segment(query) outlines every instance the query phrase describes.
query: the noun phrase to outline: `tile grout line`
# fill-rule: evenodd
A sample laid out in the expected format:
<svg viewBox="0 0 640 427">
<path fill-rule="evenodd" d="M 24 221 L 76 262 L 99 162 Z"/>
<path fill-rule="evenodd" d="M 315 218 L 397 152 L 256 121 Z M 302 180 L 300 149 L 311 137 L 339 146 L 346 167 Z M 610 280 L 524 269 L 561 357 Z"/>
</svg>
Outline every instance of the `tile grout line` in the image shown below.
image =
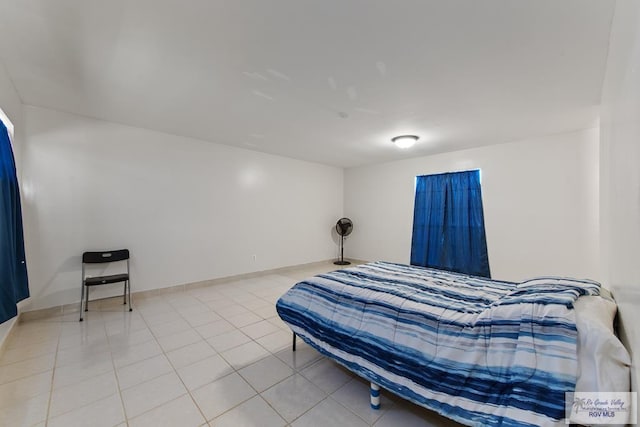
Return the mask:
<svg viewBox="0 0 640 427">
<path fill-rule="evenodd" d="M 272 351 L 260 344 L 257 340 L 269 335 L 278 333 L 284 329 L 272 320 L 278 316 L 263 317 L 268 313 L 264 310 L 274 305 L 273 300 L 278 291 L 272 292 L 267 294 L 263 291 L 264 287 L 260 288 L 256 286 L 252 283 L 242 287 L 237 292 L 233 292 L 228 287 L 220 290 L 221 299 L 227 299 L 244 308 L 258 319 L 240 327 L 232 322 L 233 329 L 228 332 L 235 331 L 246 334 L 242 329 L 261 322 L 267 322 L 277 328 L 275 331 L 257 337 L 249 336 L 250 341 L 227 348 L 223 352 L 228 351 L 250 342 L 256 344 L 267 353 L 265 357 L 273 357 L 278 360 L 287 364 L 284 360 L 276 355 L 286 348 L 276 348 Z M 213 349 L 215 355 L 219 355 L 220 358 L 229 364 L 231 370 L 228 374 L 201 386 L 194 390 L 194 392 L 202 387 L 224 378 L 235 373 L 246 382 L 255 394 L 215 417 L 211 421 L 225 414 L 257 396 L 270 408 L 289 425 L 328 398 L 335 400 L 331 395 L 323 390 L 324 398 L 312 406 L 290 422 L 285 419 L 261 394 L 266 391 L 289 379 L 293 375 L 300 375 L 308 380 L 301 372 L 314 364 L 318 362 L 315 360 L 310 361 L 300 366 L 288 366 L 293 369 L 293 374 L 286 377 L 271 385 L 267 389 L 262 392 L 258 392 L 256 388 L 250 383 L 245 378 L 239 371 L 259 362 L 265 358 L 261 358 L 245 365 L 240 365 L 236 368 L 222 353 L 217 351 L 208 340 L 222 334 L 219 334 L 205 338 L 185 316 L 185 308 L 190 307 L 187 305 L 175 305 L 168 301 L 168 297 L 174 292 L 170 293 L 158 295 L 162 300 L 169 304 L 176 313 L 177 317 L 189 325 L 189 330 L 194 330 L 201 339 L 198 342 L 204 341 L 208 347 Z M 181 377 L 175 364 L 168 356 L 168 353 L 181 349 L 195 343 L 185 344 L 167 351 L 160 343 L 157 335 L 151 328 L 143 309 L 142 311 L 137 310 L 140 314 L 140 319 L 146 327 L 156 345 L 158 345 L 161 351 L 160 353 L 165 357 L 172 369 L 172 372 L 177 375 L 186 391 L 186 393 L 148 410 L 143 413 L 144 414 L 188 394 L 193 402 L 199 410 L 202 417 L 208 423 L 202 410 L 193 397 L 192 392 L 186 385 Z M 129 418 L 126 413 L 122 391 L 120 388 L 120 381 L 115 363 L 113 347 L 112 348 L 113 340 L 106 330 L 107 326 L 106 318 L 101 314 L 103 310 L 99 309 L 102 326 L 109 348 L 109 355 L 111 359 L 111 366 L 116 377 L 116 384 L 120 397 L 120 401 L 125 417 L 125 423 L 129 424 Z M 57 362 L 59 355 L 63 329 L 59 330 L 56 346 L 52 371 L 51 384 L 49 388 L 49 398 L 47 404 L 47 411 L 45 423 L 49 424 L 49 417 L 51 413 L 52 397 L 54 389 L 54 380 L 56 376 Z M 207 303 L 217 299 L 205 300 L 201 296 L 195 295 L 190 292 L 201 288 L 196 288 L 192 289 L 181 289 L 175 293 L 191 297 L 208 308 L 202 312 L 213 313 L 221 317 L 216 310 Z M 154 355 L 132 363 L 125 365 L 119 368 L 126 367 L 136 363 L 142 362 L 156 356 Z M 64 323 L 63 316 L 54 323 Z M 345 407 L 350 412 L 362 419 L 359 415 L 355 413 L 349 408 Z M 279 287 L 278 282 L 273 280 L 274 288 Z M 250 308 L 250 306 L 256 307 L 257 300 L 265 304 L 258 304 L 257 308 Z M 262 310 L 264 314 L 258 314 L 253 310 Z M 142 382 L 142 383 L 153 380 L 161 375 Z M 215 322 L 212 321 L 197 326 L 201 326 Z M 199 361 L 196 361 L 184 366 L 189 366 Z M 76 408 L 67 412 L 70 412 L 80 408 Z M 340 402 L 336 402 L 341 406 L 344 407 Z M 213 286 L 208 286 L 205 288 L 213 288 Z M 95 402 L 90 402 L 84 407 Z M 127 330 L 131 330 L 129 324 Z M 246 296 L 250 298 L 242 298 Z"/>
<path fill-rule="evenodd" d="M 269 407 L 273 409 L 275 413 L 283 419 L 288 426 L 286 418 L 275 409 L 271 405 L 267 400 L 262 397 L 261 393 L 241 375 L 239 371 L 240 370 L 259 362 L 261 359 L 258 360 L 253 363 L 241 367 L 237 370 L 221 353 L 223 352 L 219 352 L 208 343 L 208 340 L 203 337 L 199 334 L 203 339 L 216 353 L 218 355 L 230 366 L 233 371 L 226 375 L 216 379 L 215 380 L 201 386 L 194 390 L 194 392 L 199 389 L 204 387 L 214 382 L 218 381 L 231 375 L 235 373 L 246 383 L 251 387 L 256 394 L 242 401 L 218 415 L 211 420 L 208 420 L 204 412 L 200 407 L 188 388 L 178 373 L 176 368 L 168 357 L 167 358 L 174 369 L 174 370 L 180 379 L 192 400 L 200 412 L 207 423 L 216 419 L 233 410 L 241 405 L 257 396 L 261 398 Z M 223 320 L 225 318 L 212 308 L 211 308 L 202 300 L 198 297 L 194 295 L 194 298 L 208 306 L 211 311 L 220 316 Z M 256 340 L 251 337 L 248 337 L 252 339 L 248 342 L 254 342 L 268 353 L 273 356 L 277 358 L 273 353 L 256 342 Z M 262 319 L 244 326 L 244 327 L 263 321 L 268 320 L 261 317 L 263 316 L 257 316 Z M 181 317 L 194 329 L 189 322 L 178 310 L 176 310 Z M 235 348 L 245 344 L 239 344 L 239 345 L 231 347 L 223 351 L 228 351 Z M 241 329 L 234 324 L 232 324 L 236 330 L 242 333 Z M 231 299 L 239 305 L 244 306 L 232 297 L 229 298 Z M 252 293 L 253 292 L 247 291 L 252 295 L 263 300 L 263 298 L 259 297 Z M 255 314 L 252 310 L 245 307 L 250 311 L 248 312 Z M 286 378 L 276 383 L 277 384 L 285 380 Z M 265 301 L 270 305 L 273 303 Z M 184 293 L 189 293 L 185 289 Z M 216 336 L 224 334 L 224 333 L 216 335 Z M 198 363 L 197 361 L 192 364 Z M 175 310 L 175 305 L 174 308 Z"/>
<path fill-rule="evenodd" d="M 197 407 L 206 423 L 209 421 L 204 413 L 194 398 L 191 392 L 178 372 L 178 370 L 167 355 L 167 353 L 160 343 L 158 342 L 158 338 L 151 328 L 149 324 L 145 318 L 144 314 L 141 314 L 142 319 L 152 335 L 154 339 L 162 351 L 162 355 L 164 355 L 169 363 L 173 369 L 173 373 L 177 376 L 187 392 L 175 398 L 170 400 L 170 402 L 188 394 L 195 406 Z M 234 373 L 236 373 L 242 377 L 236 369 L 214 348 L 211 345 L 201 334 L 196 331 L 201 338 L 211 347 L 214 352 L 218 355 L 227 363 L 228 363 L 231 368 L 234 372 L 228 374 L 213 381 L 214 382 L 226 377 Z M 195 330 L 195 327 L 191 325 L 191 323 L 183 316 L 179 310 L 169 302 L 177 313 L 184 321 L 188 323 L 192 330 Z M 162 404 L 148 410 L 143 413 L 136 415 L 136 417 L 140 416 L 153 410 L 167 403 L 167 402 Z M 153 380 L 163 375 L 160 375 L 142 382 L 141 384 Z M 183 346 L 173 349 L 169 352 L 183 348 L 192 344 L 188 344 Z M 182 290 L 177 292 L 185 294 L 189 292 L 186 290 Z M 209 307 L 209 310 L 213 312 L 217 315 L 219 315 L 217 312 Z M 151 356 L 140 361 L 147 360 L 151 358 L 157 356 Z M 189 366 L 199 362 L 200 361 L 196 361 L 184 367 Z M 238 347 L 240 345 L 229 348 L 225 351 Z M 194 297 L 200 302 L 205 303 L 197 297 Z M 198 389 L 207 385 L 211 383 L 207 383 L 198 388 Z M 129 418 L 126 415 L 126 409 L 125 411 L 125 415 L 127 422 Z M 135 362 L 125 366 L 129 366 L 139 362 Z M 236 330 L 240 329 L 233 325 Z M 222 335 L 221 333 L 217 335 Z M 240 403 L 241 405 L 244 401 Z M 237 404 L 234 408 L 238 406 Z"/>
<path fill-rule="evenodd" d="M 124 423 L 129 427 L 129 422 L 124 401 L 122 394 L 122 390 L 120 386 L 120 381 L 115 363 L 111 346 L 111 340 L 109 335 L 106 329 L 106 324 L 104 324 L 105 332 L 106 337 L 109 349 L 109 353 L 111 361 L 113 368 L 114 375 L 116 379 L 116 384 L 118 396 L 119 396 L 122 409 L 122 412 L 124 416 Z M 126 325 L 125 328 L 129 328 L 130 325 Z M 130 306 L 131 308 L 131 301 L 129 301 Z"/>
<path fill-rule="evenodd" d="M 268 296 L 264 292 L 254 293 L 255 291 L 263 291 L 253 284 L 239 289 L 239 292 L 229 292 L 229 289 L 221 289 L 220 295 L 223 297 L 217 299 L 228 299 L 247 310 L 247 312 L 255 316 L 259 319 L 242 326 L 238 326 L 232 323 L 233 329 L 228 332 L 237 331 L 246 335 L 242 329 L 261 322 L 267 322 L 271 325 L 275 326 L 277 329 L 268 333 L 255 338 L 247 335 L 250 341 L 227 348 L 222 352 L 217 351 L 208 340 L 224 333 L 205 338 L 195 327 L 203 326 L 215 322 L 215 321 L 208 322 L 197 326 L 193 325 L 184 314 L 184 308 L 189 306 L 175 305 L 168 301 L 166 297 L 174 293 L 173 292 L 158 296 L 170 305 L 180 319 L 186 322 L 189 326 L 189 330 L 195 331 L 202 340 L 223 360 L 230 366 L 231 370 L 228 374 L 216 379 L 193 390 L 194 392 L 202 387 L 224 378 L 235 373 L 256 393 L 251 397 L 246 399 L 213 418 L 211 421 L 225 414 L 257 396 L 264 402 L 280 417 L 289 425 L 294 421 L 288 422 L 261 394 L 265 392 L 260 392 L 240 374 L 240 370 L 259 362 L 265 358 L 271 356 L 285 363 L 277 354 L 287 347 L 277 348 L 272 351 L 266 348 L 256 340 L 264 337 L 285 330 L 280 326 L 272 321 L 278 315 L 265 318 L 263 314 L 258 314 L 253 310 L 261 310 L 265 311 L 266 307 L 274 307 L 273 296 Z M 178 350 L 193 344 L 193 343 L 183 345 L 168 351 L 159 343 L 159 338 L 156 333 L 152 329 L 144 313 L 144 308 L 141 312 L 138 308 L 139 317 L 146 327 L 152 337 L 155 344 L 159 346 L 162 355 L 165 357 L 172 369 L 172 372 L 176 374 L 185 388 L 186 393 L 148 410 L 141 414 L 136 415 L 136 417 L 144 414 L 188 394 L 192 401 L 198 409 L 203 419 L 208 423 L 208 421 L 202 409 L 197 403 L 194 398 L 191 390 L 187 387 L 179 373 L 175 363 L 168 358 L 168 353 Z M 225 351 L 228 351 L 251 342 L 258 345 L 267 355 L 248 364 L 236 367 L 221 354 Z M 116 367 L 112 345 L 112 338 L 107 332 L 106 328 L 107 324 L 106 320 L 100 315 L 108 347 L 109 355 L 111 359 L 111 365 L 115 377 L 121 404 L 125 417 L 125 423 L 129 424 L 129 418 L 127 415 L 122 394 L 123 390 L 120 389 L 120 380 L 118 374 L 118 368 Z M 58 337 L 55 351 L 49 395 L 45 423 L 48 424 L 51 413 L 52 395 L 54 391 L 54 382 L 62 336 L 62 329 L 58 331 Z M 190 291 L 207 288 L 212 289 L 216 289 L 212 284 L 206 287 L 190 289 L 182 289 L 176 292 L 177 294 L 188 295 L 207 307 L 204 312 L 210 312 L 224 319 L 216 310 L 206 303 L 216 300 L 215 299 L 205 300 L 200 296 L 196 295 L 192 295 Z M 293 365 L 293 374 L 288 376 L 269 386 L 267 390 L 298 374 L 306 378 L 302 373 L 303 370 L 317 362 L 318 361 L 311 361 L 299 367 Z M 325 396 L 321 401 L 317 403 L 297 417 L 296 420 L 303 415 L 325 400 L 330 394 L 322 390 Z M 154 355 L 126 365 L 121 366 L 120 369 L 149 359 L 158 355 Z M 260 301 L 264 303 L 253 309 L 247 305 L 255 306 L 255 301 Z M 62 316 L 54 323 L 64 324 L 64 317 Z M 141 384 L 159 377 L 160 375 L 142 382 Z M 244 295 L 251 297 L 249 301 L 241 296 Z M 63 413 L 67 413 L 79 409 L 78 407 Z M 196 361 L 184 366 L 189 366 L 200 361 Z M 87 403 L 81 407 L 89 405 L 97 401 Z M 279 293 L 278 290 L 269 294 Z M 237 316 L 241 316 L 244 313 L 238 313 Z M 131 329 L 129 324 L 127 330 Z M 100 309 L 97 312 L 102 313 Z"/>
<path fill-rule="evenodd" d="M 45 421 L 45 427 L 49 424 L 50 418 L 54 418 L 59 417 L 77 410 L 84 408 L 93 404 L 104 398 L 100 398 L 64 412 L 59 414 L 54 417 L 49 417 L 50 410 L 50 406 L 54 389 L 53 379 L 55 378 L 55 373 L 57 358 L 58 349 L 57 348 L 54 363 L 54 373 L 52 377 L 52 383 L 50 393 L 49 406 L 47 412 L 47 417 Z M 88 378 L 60 387 L 60 389 L 73 386 L 92 379 Z M 113 373 L 116 379 L 116 385 L 118 385 L 118 379 L 114 365 L 114 369 Z M 94 375 L 92 378 L 109 373 L 105 372 L 100 374 Z M 111 352 L 109 349 L 109 355 L 113 366 L 113 360 L 111 356 Z M 124 407 L 121 397 L 121 402 L 123 406 L 123 413 L 124 411 Z M 61 366 L 63 367 L 72 365 L 73 364 Z M 60 323 L 65 323 L 61 319 Z M 105 336 L 108 341 L 108 335 Z M 118 395 L 120 391 L 118 387 Z M 116 426 L 122 423 L 119 422 Z M 105 329 L 105 333 L 106 335 L 106 327 Z M 110 395 L 106 397 L 113 396 Z M 115 395 L 116 393 L 112 394 Z M 125 421 L 126 423 L 126 416 Z M 104 328 L 104 322 L 103 325 Z"/>
<path fill-rule="evenodd" d="M 168 362 L 173 369 L 173 373 L 177 376 L 187 393 L 179 396 L 169 401 L 171 402 L 182 397 L 183 396 L 188 395 L 191 400 L 196 407 L 207 425 L 208 425 L 208 421 L 204 413 L 197 403 L 193 396 L 192 397 L 191 392 L 184 382 L 184 381 L 179 374 L 178 370 L 165 351 L 158 341 L 157 343 Z M 150 327 L 147 321 L 144 317 L 144 313 L 141 316 L 147 327 L 154 338 L 157 342 L 157 338 L 153 331 Z M 185 319 L 179 311 L 178 314 L 182 319 L 188 323 L 193 330 L 195 330 L 191 325 L 188 320 Z M 160 405 L 138 415 L 140 416 L 151 411 L 162 405 Z M 177 350 L 187 346 L 185 345 L 173 350 Z M 202 336 L 196 331 L 201 338 Z M 163 405 L 169 402 L 162 403 Z M 209 343 L 206 344 L 211 347 Z M 203 341 L 206 341 L 203 337 Z M 216 350 L 212 348 L 214 351 Z M 193 363 L 197 363 L 197 361 Z M 202 426 L 202 424 L 199 425 Z"/>
<path fill-rule="evenodd" d="M 145 318 L 143 313 L 141 316 L 146 325 L 160 349 L 161 349 L 161 353 L 167 360 L 173 370 L 173 371 L 169 373 L 174 373 L 178 378 L 187 392 L 175 398 L 168 401 L 171 402 L 180 398 L 183 396 L 188 395 L 202 416 L 206 424 L 208 421 L 202 410 L 197 403 L 191 394 L 191 392 L 178 372 L 178 370 L 167 354 L 167 352 L 158 341 L 158 338 L 153 331 L 150 326 L 147 320 Z M 169 402 L 165 402 L 161 404 L 133 417 L 134 418 L 138 417 L 156 409 L 157 408 Z M 146 380 L 140 383 L 130 387 L 131 388 L 136 386 L 147 382 L 152 381 L 166 374 L 162 374 Z M 123 366 L 124 367 L 132 365 L 158 356 L 154 355 L 136 362 Z M 189 324 L 192 329 L 195 329 L 182 315 L 178 310 L 175 310 L 182 319 Z M 169 352 L 183 348 L 192 344 L 188 344 L 183 346 L 173 349 Z M 211 346 L 204 337 L 196 331 L 201 338 L 211 347 Z M 190 366 L 194 364 L 199 362 L 199 360 L 184 366 Z M 212 348 L 213 351 L 215 351 L 216 355 L 220 355 L 216 350 Z M 126 416 L 126 410 L 125 415 L 128 423 L 128 416 Z M 175 309 L 175 305 L 171 307 Z M 225 376 L 231 375 L 231 373 Z M 220 379 L 225 377 L 221 377 Z"/>
<path fill-rule="evenodd" d="M 49 397 L 47 406 L 47 410 L 45 416 L 45 427 L 47 427 L 49 423 L 49 415 L 51 410 L 51 406 L 53 398 L 55 372 L 57 364 L 58 353 L 60 346 L 60 341 L 62 333 L 62 325 L 60 325 L 60 329 L 58 332 L 58 344 L 57 342 L 54 358 L 54 362 L 52 371 L 51 376 L 51 381 L 49 393 Z"/>
<path fill-rule="evenodd" d="M 212 421 L 220 417 L 238 407 L 256 396 L 260 396 L 264 400 L 261 396 L 259 392 L 247 381 L 244 378 L 240 373 L 239 370 L 234 367 L 225 357 L 209 344 L 207 340 L 203 338 L 207 344 L 211 346 L 214 351 L 233 369 L 233 372 L 232 372 L 209 383 L 203 385 L 194 390 L 194 392 L 199 389 L 204 387 L 216 381 L 218 381 L 231 375 L 235 373 L 236 374 L 253 389 L 256 394 L 240 402 L 236 405 L 232 407 L 227 409 L 227 410 L 211 419 Z M 192 400 L 196 406 L 203 416 L 207 424 L 210 420 L 208 420 L 202 409 L 195 399 L 191 394 L 191 392 L 186 385 L 183 383 Z M 214 312 L 218 315 L 223 319 L 224 319 L 218 312 L 210 308 L 210 310 Z M 237 331 L 243 332 L 237 326 L 232 324 Z M 244 344 L 239 345 L 225 350 L 226 351 L 230 350 Z M 205 303 L 199 297 L 194 297 L 199 301 Z M 281 415 L 277 411 L 276 412 L 280 417 Z M 254 343 L 256 341 L 252 339 Z M 221 333 L 217 335 L 222 335 Z M 188 321 L 187 319 L 187 323 L 189 323 Z M 201 337 L 203 336 L 199 334 Z M 269 351 L 265 349 L 267 352 Z M 262 346 L 259 347 L 263 348 Z M 254 362 L 257 363 L 258 361 Z M 241 305 L 243 304 L 238 304 Z M 253 322 L 256 323 L 258 322 Z M 249 366 L 251 365 L 246 365 Z M 177 374 L 177 369 L 176 372 Z M 182 378 L 181 379 L 182 382 Z"/>
</svg>

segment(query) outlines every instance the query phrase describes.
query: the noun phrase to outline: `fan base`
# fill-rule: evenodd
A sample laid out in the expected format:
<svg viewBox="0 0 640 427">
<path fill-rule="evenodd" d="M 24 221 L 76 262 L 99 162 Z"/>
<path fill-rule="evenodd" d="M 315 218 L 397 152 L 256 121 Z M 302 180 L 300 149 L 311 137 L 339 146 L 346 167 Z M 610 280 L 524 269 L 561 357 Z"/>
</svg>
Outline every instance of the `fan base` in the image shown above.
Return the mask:
<svg viewBox="0 0 640 427">
<path fill-rule="evenodd" d="M 335 261 L 334 264 L 337 265 L 348 265 L 352 263 L 348 261 L 347 261 Z"/>
</svg>

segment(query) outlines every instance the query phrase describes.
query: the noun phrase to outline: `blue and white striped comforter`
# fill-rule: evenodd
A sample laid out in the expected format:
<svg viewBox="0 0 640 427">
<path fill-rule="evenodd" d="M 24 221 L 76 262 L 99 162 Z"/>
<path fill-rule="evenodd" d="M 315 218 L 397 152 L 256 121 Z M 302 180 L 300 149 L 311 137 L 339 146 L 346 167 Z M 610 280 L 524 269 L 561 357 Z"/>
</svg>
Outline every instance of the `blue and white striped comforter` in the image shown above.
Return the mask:
<svg viewBox="0 0 640 427">
<path fill-rule="evenodd" d="M 580 295 L 599 295 L 600 285 L 595 282 L 556 278 L 541 278 L 517 284 L 380 261 L 320 275 L 298 283 L 281 297 L 277 304 L 278 313 L 294 332 L 319 351 L 363 377 L 407 399 L 466 425 L 552 425 L 564 418 L 564 392 L 574 391 L 577 372 L 577 334 L 573 304 Z"/>
</svg>

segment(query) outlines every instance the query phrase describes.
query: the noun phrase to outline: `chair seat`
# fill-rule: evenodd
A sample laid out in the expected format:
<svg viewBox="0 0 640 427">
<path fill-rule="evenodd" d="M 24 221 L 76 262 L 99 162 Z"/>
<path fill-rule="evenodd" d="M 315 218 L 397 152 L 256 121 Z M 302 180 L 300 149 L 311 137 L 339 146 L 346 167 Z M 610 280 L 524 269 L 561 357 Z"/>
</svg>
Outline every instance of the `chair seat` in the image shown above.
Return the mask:
<svg viewBox="0 0 640 427">
<path fill-rule="evenodd" d="M 127 274 L 116 274 L 114 275 L 101 276 L 91 277 L 87 277 L 84 281 L 85 286 L 92 286 L 106 284 L 121 282 L 128 281 L 130 276 Z"/>
</svg>

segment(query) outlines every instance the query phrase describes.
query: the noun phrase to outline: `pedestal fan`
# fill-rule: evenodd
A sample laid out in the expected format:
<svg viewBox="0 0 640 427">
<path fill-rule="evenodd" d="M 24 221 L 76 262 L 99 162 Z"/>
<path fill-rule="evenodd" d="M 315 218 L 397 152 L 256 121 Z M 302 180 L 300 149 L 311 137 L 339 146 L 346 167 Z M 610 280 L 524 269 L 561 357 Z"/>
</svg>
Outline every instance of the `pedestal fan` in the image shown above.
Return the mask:
<svg viewBox="0 0 640 427">
<path fill-rule="evenodd" d="M 336 231 L 341 238 L 340 241 L 340 260 L 334 262 L 335 265 L 349 265 L 350 262 L 344 260 L 344 237 L 349 235 L 353 229 L 353 225 L 352 221 L 348 218 L 342 218 L 337 221 L 336 226 Z"/>
</svg>

